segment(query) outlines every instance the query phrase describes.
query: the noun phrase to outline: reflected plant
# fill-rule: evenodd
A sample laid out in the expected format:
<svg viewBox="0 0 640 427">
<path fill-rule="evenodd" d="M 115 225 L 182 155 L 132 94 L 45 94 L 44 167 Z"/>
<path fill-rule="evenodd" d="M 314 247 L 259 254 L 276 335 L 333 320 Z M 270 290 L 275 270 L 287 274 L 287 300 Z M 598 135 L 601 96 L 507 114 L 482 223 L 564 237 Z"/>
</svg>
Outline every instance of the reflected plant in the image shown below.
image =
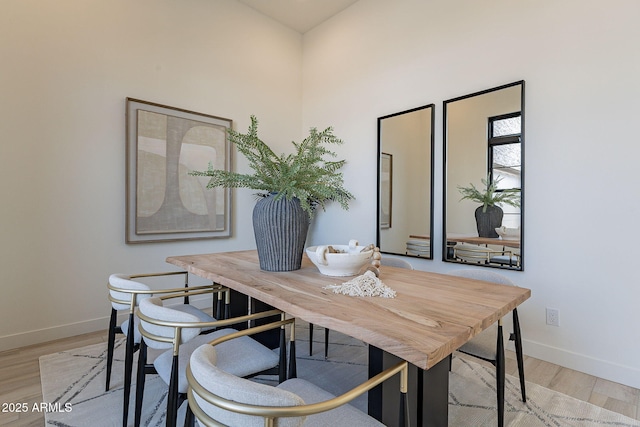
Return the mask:
<svg viewBox="0 0 640 427">
<path fill-rule="evenodd" d="M 463 196 L 460 200 L 461 201 L 466 199 L 480 203 L 483 205 L 482 213 L 486 212 L 488 206 L 495 206 L 502 203 L 510 205 L 514 207 L 520 207 L 521 198 L 520 197 L 520 189 L 512 189 L 498 190 L 497 185 L 502 179 L 501 177 L 491 181 L 489 175 L 484 179 L 480 179 L 485 188 L 482 190 L 478 189 L 472 182 L 469 187 L 464 187 L 458 186 L 458 189 Z"/>
</svg>

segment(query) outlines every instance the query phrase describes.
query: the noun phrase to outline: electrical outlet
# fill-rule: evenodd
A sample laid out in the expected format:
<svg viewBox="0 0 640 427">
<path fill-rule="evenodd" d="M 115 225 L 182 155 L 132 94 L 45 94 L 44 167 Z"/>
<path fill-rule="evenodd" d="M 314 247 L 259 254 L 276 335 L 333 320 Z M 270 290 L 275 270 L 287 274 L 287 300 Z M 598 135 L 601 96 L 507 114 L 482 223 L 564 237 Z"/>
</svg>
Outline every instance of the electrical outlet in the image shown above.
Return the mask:
<svg viewBox="0 0 640 427">
<path fill-rule="evenodd" d="M 557 309 L 547 308 L 546 309 L 546 321 L 547 325 L 555 326 L 559 326 L 559 313 Z"/>
</svg>

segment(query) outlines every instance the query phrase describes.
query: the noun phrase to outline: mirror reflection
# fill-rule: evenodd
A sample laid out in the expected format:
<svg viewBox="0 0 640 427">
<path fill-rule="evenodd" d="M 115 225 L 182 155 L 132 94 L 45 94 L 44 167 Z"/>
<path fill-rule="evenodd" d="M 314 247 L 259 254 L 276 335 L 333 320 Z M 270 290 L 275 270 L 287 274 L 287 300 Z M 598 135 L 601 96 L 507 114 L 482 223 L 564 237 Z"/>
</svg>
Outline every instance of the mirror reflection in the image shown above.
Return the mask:
<svg viewBox="0 0 640 427">
<path fill-rule="evenodd" d="M 444 148 L 445 155 L 444 176 L 444 240 L 443 257 L 445 261 L 519 270 L 523 268 L 522 238 L 523 196 L 524 80 L 514 83 L 459 97 L 444 102 Z"/>
<path fill-rule="evenodd" d="M 424 106 L 378 118 L 378 139 L 379 157 L 378 180 L 378 228 L 377 245 L 383 253 L 402 255 L 432 259 L 432 243 L 431 239 L 433 222 L 432 218 L 433 146 L 433 132 L 434 104 Z"/>
</svg>

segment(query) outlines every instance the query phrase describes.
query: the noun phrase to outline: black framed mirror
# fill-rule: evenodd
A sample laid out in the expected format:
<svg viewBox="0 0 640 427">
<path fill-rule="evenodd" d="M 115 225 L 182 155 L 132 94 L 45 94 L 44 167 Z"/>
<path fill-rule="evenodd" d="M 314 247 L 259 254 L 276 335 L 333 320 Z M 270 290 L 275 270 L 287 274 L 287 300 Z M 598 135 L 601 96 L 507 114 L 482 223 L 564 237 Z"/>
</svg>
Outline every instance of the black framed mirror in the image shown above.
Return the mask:
<svg viewBox="0 0 640 427">
<path fill-rule="evenodd" d="M 434 103 L 378 118 L 378 212 L 377 245 L 382 253 L 392 254 L 432 259 L 433 248 L 431 237 L 433 233 L 433 172 L 434 122 L 435 108 Z"/>
<path fill-rule="evenodd" d="M 517 81 L 512 83 L 451 99 L 443 102 L 444 179 L 443 184 L 443 261 L 523 271 L 524 261 L 523 245 L 524 237 L 524 155 L 525 121 L 524 101 L 525 81 Z"/>
</svg>

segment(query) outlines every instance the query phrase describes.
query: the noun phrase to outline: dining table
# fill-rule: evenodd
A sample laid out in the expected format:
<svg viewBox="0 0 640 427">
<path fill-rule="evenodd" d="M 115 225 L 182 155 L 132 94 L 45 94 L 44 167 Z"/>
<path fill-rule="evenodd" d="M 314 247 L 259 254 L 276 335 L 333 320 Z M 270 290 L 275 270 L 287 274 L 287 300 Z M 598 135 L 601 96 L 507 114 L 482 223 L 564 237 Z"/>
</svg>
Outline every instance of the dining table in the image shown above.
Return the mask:
<svg viewBox="0 0 640 427">
<path fill-rule="evenodd" d="M 479 245 L 495 245 L 508 247 L 515 248 L 521 248 L 521 242 L 520 238 L 507 239 L 501 238 L 494 238 L 473 236 L 457 235 L 447 235 L 447 242 L 457 242 L 474 244 Z"/>
<path fill-rule="evenodd" d="M 329 286 L 345 283 L 353 277 L 334 277 L 321 274 L 313 263 L 304 254 L 300 270 L 281 272 L 262 271 L 260 267 L 257 253 L 254 249 L 241 251 L 175 256 L 169 256 L 166 261 L 195 275 L 217 283 L 283 311 L 295 318 L 351 336 L 368 344 L 370 377 L 401 360 L 408 361 L 410 366 L 409 397 L 409 417 L 411 425 L 443 427 L 448 424 L 448 398 L 450 355 L 469 340 L 496 322 L 530 297 L 531 291 L 523 287 L 502 285 L 440 273 L 380 266 L 379 279 L 396 293 L 394 298 L 351 296 L 335 293 Z M 399 379 L 396 384 L 387 382 L 368 393 L 368 412 L 389 427 L 397 424 Z"/>
</svg>

